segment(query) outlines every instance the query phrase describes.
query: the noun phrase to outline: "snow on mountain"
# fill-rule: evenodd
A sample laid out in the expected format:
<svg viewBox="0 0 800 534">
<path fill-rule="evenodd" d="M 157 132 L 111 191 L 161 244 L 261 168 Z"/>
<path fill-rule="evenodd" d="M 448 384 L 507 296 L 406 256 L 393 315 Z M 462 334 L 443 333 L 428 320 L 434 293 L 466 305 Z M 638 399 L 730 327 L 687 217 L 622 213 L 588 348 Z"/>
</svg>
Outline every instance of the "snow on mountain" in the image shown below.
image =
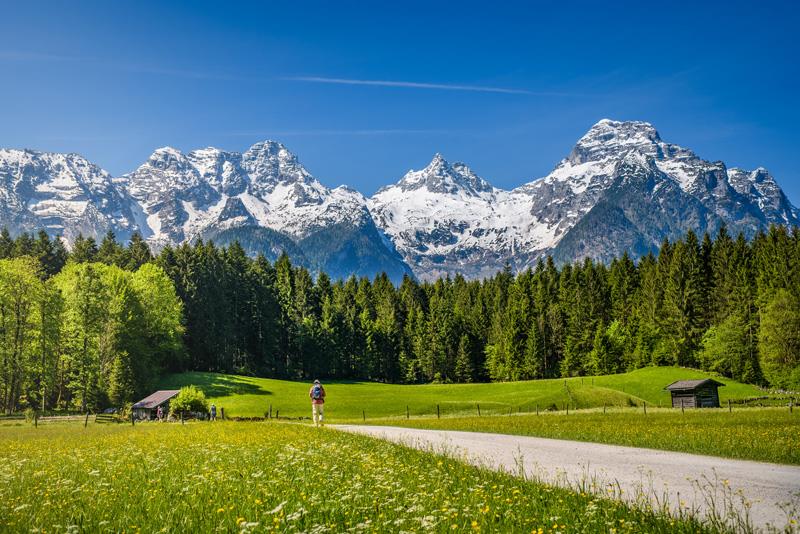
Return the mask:
<svg viewBox="0 0 800 534">
<path fill-rule="evenodd" d="M 212 147 L 184 153 L 169 147 L 158 149 L 135 171 L 116 180 L 117 185 L 136 200 L 141 209 L 137 219 L 145 230 L 144 236 L 157 248 L 198 239 L 212 239 L 222 244 L 235 240 L 242 241 L 253 254 L 261 252 L 273 257 L 288 248 L 304 257 L 298 261 L 313 269 L 324 269 L 335 275 L 372 275 L 384 269 L 397 280 L 410 271 L 372 222 L 363 194 L 343 186 L 329 189 L 312 176 L 286 147 L 277 142 L 265 141 L 256 144 L 243 153 L 227 152 Z M 312 251 L 304 252 L 299 244 L 335 227 L 337 234 L 328 237 Z M 339 264 L 331 263 L 338 257 Z"/>
<path fill-rule="evenodd" d="M 203 236 L 210 232 L 248 225 L 256 225 L 286 233 L 295 238 L 303 238 L 316 229 L 343 222 L 356 223 L 367 215 L 363 195 L 344 187 L 328 189 L 312 176 L 284 146 L 276 142 L 266 141 L 255 145 L 242 154 L 211 148 L 200 149 L 184 154 L 173 148 L 167 147 L 156 150 L 145 163 L 133 172 L 116 180 L 142 207 L 146 223 L 146 237 L 156 245 L 173 244 Z"/>
<path fill-rule="evenodd" d="M 121 239 L 127 239 L 137 227 L 132 216 L 130 200 L 114 186 L 110 174 L 78 155 L 40 152 L 28 150 L 0 149 L 0 224 L 8 226 L 16 232 L 44 229 L 53 235 L 62 235 L 70 241 L 80 234 L 97 237 L 112 229 Z"/>
<path fill-rule="evenodd" d="M 449 164 L 440 154 L 436 154 L 428 166 L 418 171 L 410 171 L 396 184 L 382 188 L 369 201 L 370 210 L 377 225 L 383 229 L 418 275 L 423 273 L 430 277 L 449 272 L 463 264 L 480 265 L 486 274 L 496 271 L 498 265 L 513 240 L 504 223 L 506 217 L 499 209 L 508 193 L 495 188 L 462 163 Z"/>
<path fill-rule="evenodd" d="M 594 125 L 550 174 L 510 191 L 493 188 L 462 164 L 449 165 L 438 153 L 425 169 L 408 172 L 397 184 L 382 189 L 370 199 L 370 208 L 377 224 L 387 233 L 419 277 L 428 278 L 459 272 L 477 278 L 501 268 L 507 262 L 517 269 L 531 266 L 545 254 L 554 253 L 560 261 L 571 261 L 589 256 L 604 260 L 629 249 L 635 256 L 656 247 L 664 237 L 675 238 L 689 229 L 714 232 L 725 222 L 733 232 L 741 231 L 750 236 L 771 223 L 798 224 L 800 216 L 765 169 L 749 172 L 728 168 L 721 162 L 704 161 L 690 150 L 663 141 L 649 122 L 603 120 Z"/>
<path fill-rule="evenodd" d="M 688 230 L 715 232 L 722 224 L 749 237 L 770 224 L 800 225 L 800 216 L 769 172 L 762 168 L 751 171 L 727 167 L 722 162 L 704 160 L 690 150 L 662 140 L 653 126 L 647 122 L 602 120 L 593 125 L 549 174 L 510 191 L 496 188 L 462 163 L 450 163 L 438 153 L 424 169 L 410 171 L 396 183 L 383 188 L 369 199 L 344 185 L 333 189 L 324 186 L 280 142 L 260 141 L 241 154 L 208 147 L 184 153 L 171 147 L 159 148 L 135 171 L 117 178 L 77 155 L 44 153 L 27 150 L 0 150 L 0 223 L 15 232 L 43 229 L 72 241 L 79 233 L 98 237 L 112 229 L 122 240 L 139 230 L 155 249 L 197 239 L 211 239 L 223 245 L 238 239 L 251 254 L 262 253 L 272 257 L 287 250 L 299 264 L 337 276 L 368 275 L 386 270 L 395 281 L 412 272 L 423 280 L 457 272 L 473 279 L 491 275 L 508 263 L 515 269 L 525 269 L 548 253 L 561 262 L 591 257 L 604 261 L 626 250 L 636 257 L 656 248 L 663 238 L 677 238 Z"/>
</svg>

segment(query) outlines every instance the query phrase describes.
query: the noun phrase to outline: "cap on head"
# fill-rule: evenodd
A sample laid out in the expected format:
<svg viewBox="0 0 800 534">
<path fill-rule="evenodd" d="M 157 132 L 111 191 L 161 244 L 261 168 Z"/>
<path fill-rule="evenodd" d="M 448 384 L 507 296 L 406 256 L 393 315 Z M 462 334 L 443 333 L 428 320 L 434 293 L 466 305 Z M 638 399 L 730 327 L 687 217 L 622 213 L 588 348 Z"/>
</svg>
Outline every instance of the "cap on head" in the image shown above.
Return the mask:
<svg viewBox="0 0 800 534">
<path fill-rule="evenodd" d="M 317 380 L 314 380 L 314 384 L 320 384 L 320 382 L 317 378 Z"/>
</svg>

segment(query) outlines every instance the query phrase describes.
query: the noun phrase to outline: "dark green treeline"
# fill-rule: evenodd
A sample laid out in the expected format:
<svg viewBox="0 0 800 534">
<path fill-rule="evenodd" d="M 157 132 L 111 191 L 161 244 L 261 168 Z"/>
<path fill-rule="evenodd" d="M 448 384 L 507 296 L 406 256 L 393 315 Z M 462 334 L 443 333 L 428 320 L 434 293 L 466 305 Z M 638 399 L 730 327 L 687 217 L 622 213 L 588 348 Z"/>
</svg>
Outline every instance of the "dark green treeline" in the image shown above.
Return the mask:
<svg viewBox="0 0 800 534">
<path fill-rule="evenodd" d="M 98 245 L 91 239 L 78 239 L 70 255 L 43 234 L 12 239 L 5 232 L 0 238 L 0 258 L 33 256 L 48 277 L 60 272 L 65 263 L 99 262 L 131 270 L 151 261 L 170 278 L 183 305 L 184 351 L 162 365 L 164 369 L 232 372 L 284 378 L 318 377 L 367 379 L 396 382 L 519 380 L 548 377 L 614 373 L 649 365 L 695 366 L 743 381 L 783 388 L 800 388 L 800 230 L 774 226 L 751 241 L 729 235 L 724 228 L 713 238 L 690 233 L 677 242 L 664 241 L 657 256 L 651 254 L 634 263 L 626 254 L 605 265 L 588 260 L 559 268 L 549 259 L 515 276 L 508 269 L 484 281 L 468 281 L 459 276 L 421 283 L 407 277 L 395 287 L 386 276 L 335 281 L 292 265 L 285 255 L 273 263 L 263 257 L 249 258 L 237 243 L 221 249 L 206 241 L 165 249 L 154 259 L 138 235 L 124 248 L 109 235 Z"/>
</svg>

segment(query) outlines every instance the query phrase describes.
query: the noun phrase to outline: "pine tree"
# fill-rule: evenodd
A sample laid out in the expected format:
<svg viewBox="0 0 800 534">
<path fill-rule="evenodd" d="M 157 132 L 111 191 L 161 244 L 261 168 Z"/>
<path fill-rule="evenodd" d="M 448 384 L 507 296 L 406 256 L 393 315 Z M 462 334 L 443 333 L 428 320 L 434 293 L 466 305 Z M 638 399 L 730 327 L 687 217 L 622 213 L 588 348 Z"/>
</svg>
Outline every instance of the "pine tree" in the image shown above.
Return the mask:
<svg viewBox="0 0 800 534">
<path fill-rule="evenodd" d="M 474 377 L 474 373 L 471 354 L 469 337 L 464 333 L 460 338 L 457 352 L 454 373 L 455 381 L 463 383 L 468 383 L 473 381 Z"/>
<path fill-rule="evenodd" d="M 545 376 L 545 371 L 544 352 L 539 331 L 539 327 L 536 322 L 532 323 L 528 332 L 522 366 L 522 370 L 520 378 L 526 380 L 542 378 Z"/>
<path fill-rule="evenodd" d="M 7 227 L 3 227 L 3 228 L 0 232 L 0 259 L 7 259 L 13 257 L 14 242 L 11 236 Z"/>
<path fill-rule="evenodd" d="M 115 406 L 123 406 L 124 404 L 133 400 L 135 392 L 135 381 L 129 355 L 125 352 L 121 352 L 114 361 L 109 380 L 109 398 L 111 403 Z"/>
<path fill-rule="evenodd" d="M 91 237 L 85 238 L 80 233 L 73 243 L 70 259 L 77 263 L 88 263 L 96 261 L 98 251 L 95 239 Z"/>
<path fill-rule="evenodd" d="M 124 265 L 125 261 L 123 249 L 117 241 L 115 233 L 111 230 L 108 231 L 103 238 L 95 256 L 95 261 L 101 262 L 110 265 L 115 265 L 119 266 Z"/>
</svg>

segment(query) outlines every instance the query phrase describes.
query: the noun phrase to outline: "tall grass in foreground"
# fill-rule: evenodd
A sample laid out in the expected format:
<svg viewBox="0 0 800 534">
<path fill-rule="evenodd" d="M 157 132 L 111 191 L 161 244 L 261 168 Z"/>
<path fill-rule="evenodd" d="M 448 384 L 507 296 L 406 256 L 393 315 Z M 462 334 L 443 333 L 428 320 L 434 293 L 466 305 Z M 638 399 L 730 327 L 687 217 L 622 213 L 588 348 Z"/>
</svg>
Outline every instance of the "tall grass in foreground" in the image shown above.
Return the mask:
<svg viewBox="0 0 800 534">
<path fill-rule="evenodd" d="M 361 436 L 282 423 L 199 423 L 183 425 L 154 423 L 136 426 L 82 427 L 71 425 L 34 428 L 0 428 L 0 525 L 8 532 L 360 532 L 711 532 L 719 529 L 693 520 L 633 509 L 623 504 L 466 465 L 460 461 Z"/>
<path fill-rule="evenodd" d="M 621 411 L 580 411 L 566 415 L 562 412 L 506 416 L 397 419 L 371 420 L 368 424 L 383 424 L 428 429 L 458 430 L 534 436 L 633 446 L 787 464 L 800 464 L 800 409 L 791 413 L 785 408 L 744 408 L 729 413 L 726 409 L 687 410 L 684 414 L 675 409 L 651 410 L 645 415 L 642 409 Z"/>
</svg>

